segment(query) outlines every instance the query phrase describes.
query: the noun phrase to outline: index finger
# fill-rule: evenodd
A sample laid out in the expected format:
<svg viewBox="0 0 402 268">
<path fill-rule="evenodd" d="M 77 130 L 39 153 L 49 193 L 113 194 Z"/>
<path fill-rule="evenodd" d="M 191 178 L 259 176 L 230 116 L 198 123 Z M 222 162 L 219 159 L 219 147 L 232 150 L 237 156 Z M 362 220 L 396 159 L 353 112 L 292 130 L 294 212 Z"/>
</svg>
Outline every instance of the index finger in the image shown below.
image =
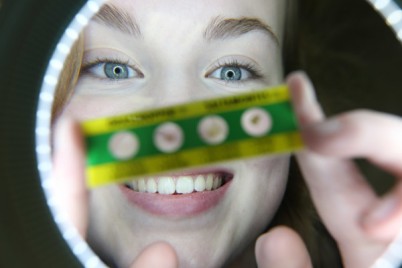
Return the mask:
<svg viewBox="0 0 402 268">
<path fill-rule="evenodd" d="M 310 149 L 307 143 L 307 148 L 296 154 L 297 159 L 313 200 L 318 212 L 327 228 L 339 245 L 346 267 L 367 267 L 373 263 L 385 247 L 382 243 L 376 244 L 368 238 L 361 227 L 361 218 L 364 211 L 377 202 L 377 197 L 363 177 L 353 161 L 336 156 L 328 155 L 322 155 Z M 306 75 L 299 73 L 289 77 L 288 84 L 292 94 L 292 100 L 303 132 L 307 127 L 324 122 L 325 117 L 314 95 L 314 90 Z"/>
<path fill-rule="evenodd" d="M 307 144 L 307 149 L 296 154 L 300 166 L 313 198 L 316 198 L 321 201 L 317 206 L 320 211 L 320 207 L 324 212 L 328 209 L 333 210 L 331 203 L 347 205 L 352 201 L 360 203 L 374 198 L 375 196 L 370 187 L 369 187 L 353 162 L 336 155 L 331 155 L 332 151 L 329 150 L 327 155 L 323 155 L 316 151 L 313 151 L 309 142 L 314 139 L 308 139 L 305 134 L 306 130 L 325 121 L 325 116 L 321 108 L 316 99 L 313 86 L 305 74 L 301 72 L 290 75 L 287 81 L 292 94 L 292 99 L 294 106 L 302 131 L 303 138 Z M 354 200 L 349 200 L 352 195 Z M 323 140 L 322 144 L 327 142 Z"/>
</svg>

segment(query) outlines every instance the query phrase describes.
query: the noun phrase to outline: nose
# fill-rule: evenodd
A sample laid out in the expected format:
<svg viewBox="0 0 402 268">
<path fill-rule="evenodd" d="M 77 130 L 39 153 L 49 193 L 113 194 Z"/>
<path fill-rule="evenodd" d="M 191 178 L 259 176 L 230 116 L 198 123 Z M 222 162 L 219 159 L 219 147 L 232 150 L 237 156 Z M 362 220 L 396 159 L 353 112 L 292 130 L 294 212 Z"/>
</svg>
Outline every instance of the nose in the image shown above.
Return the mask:
<svg viewBox="0 0 402 268">
<path fill-rule="evenodd" d="M 158 106 L 168 106 L 175 105 L 191 101 L 192 100 L 191 95 L 188 88 L 184 87 L 183 88 L 177 89 L 167 90 L 165 87 L 158 95 L 157 102 Z"/>
<path fill-rule="evenodd" d="M 161 79 L 153 89 L 154 96 L 156 96 L 156 103 L 159 107 L 162 106 L 168 106 L 175 105 L 195 100 L 198 98 L 200 90 L 202 90 L 197 84 L 195 79 L 191 80 L 175 76 L 177 77 L 170 77 L 167 79 Z"/>
</svg>

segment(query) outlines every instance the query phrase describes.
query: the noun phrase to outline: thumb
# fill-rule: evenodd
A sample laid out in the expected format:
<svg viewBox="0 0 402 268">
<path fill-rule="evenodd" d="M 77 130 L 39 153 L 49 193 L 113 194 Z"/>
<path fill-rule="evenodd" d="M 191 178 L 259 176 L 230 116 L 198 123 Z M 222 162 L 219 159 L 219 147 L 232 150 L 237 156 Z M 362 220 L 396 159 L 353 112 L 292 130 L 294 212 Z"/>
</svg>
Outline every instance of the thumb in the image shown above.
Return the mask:
<svg viewBox="0 0 402 268">
<path fill-rule="evenodd" d="M 80 235 L 85 239 L 88 221 L 88 192 L 85 183 L 85 166 L 83 141 L 78 124 L 69 119 L 62 119 L 56 124 L 55 135 L 55 143 L 53 157 L 53 164 L 52 177 L 54 184 L 53 190 L 61 208 L 67 215 L 72 224 L 76 227 Z"/>
<path fill-rule="evenodd" d="M 144 249 L 131 265 L 130 268 L 178 268 L 178 259 L 175 250 L 168 244 L 163 242 L 159 242 L 151 245 Z"/>
<path fill-rule="evenodd" d="M 257 262 L 259 268 L 312 268 L 310 257 L 302 240 L 298 234 L 290 228 L 283 226 L 278 226 L 258 238 L 256 245 L 255 251 Z"/>
</svg>

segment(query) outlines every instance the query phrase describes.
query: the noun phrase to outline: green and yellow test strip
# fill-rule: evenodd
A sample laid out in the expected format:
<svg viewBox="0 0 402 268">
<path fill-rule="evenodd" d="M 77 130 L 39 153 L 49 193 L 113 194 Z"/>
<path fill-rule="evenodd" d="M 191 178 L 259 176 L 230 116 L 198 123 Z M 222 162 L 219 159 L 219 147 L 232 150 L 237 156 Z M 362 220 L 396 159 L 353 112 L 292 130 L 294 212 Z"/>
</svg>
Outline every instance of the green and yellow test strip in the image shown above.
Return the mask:
<svg viewBox="0 0 402 268">
<path fill-rule="evenodd" d="M 222 161 L 257 156 L 265 154 L 289 152 L 302 147 L 302 142 L 293 110 L 290 101 L 289 91 L 285 85 L 251 92 L 156 109 L 84 122 L 82 128 L 85 136 L 87 151 L 87 185 L 92 188 L 110 183 L 120 183 L 126 180 L 131 180 L 138 176 L 145 176 L 180 169 L 205 165 Z"/>
</svg>

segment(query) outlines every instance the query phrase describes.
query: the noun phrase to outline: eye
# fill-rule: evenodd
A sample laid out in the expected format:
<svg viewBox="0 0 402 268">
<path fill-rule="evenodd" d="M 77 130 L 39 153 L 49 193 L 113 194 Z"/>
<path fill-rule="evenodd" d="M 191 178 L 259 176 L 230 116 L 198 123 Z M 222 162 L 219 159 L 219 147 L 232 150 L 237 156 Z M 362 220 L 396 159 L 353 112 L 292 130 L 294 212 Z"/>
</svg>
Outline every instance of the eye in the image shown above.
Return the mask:
<svg viewBox="0 0 402 268">
<path fill-rule="evenodd" d="M 105 63 L 103 67 L 105 75 L 109 78 L 112 79 L 125 79 L 129 78 L 133 76 L 135 71 L 126 65 L 125 64 L 113 63 Z"/>
<path fill-rule="evenodd" d="M 230 62 L 222 64 L 220 63 L 215 67 L 213 71 L 208 74 L 207 73 L 207 77 L 221 80 L 225 82 L 237 82 L 244 81 L 261 78 L 261 76 L 254 66 L 250 64 L 244 64 L 234 61 L 235 62 Z"/>
<path fill-rule="evenodd" d="M 85 64 L 82 69 L 83 73 L 88 73 L 100 78 L 106 78 L 112 80 L 121 80 L 133 78 L 143 78 L 143 74 L 136 68 L 131 66 L 127 63 L 117 61 L 105 60 L 97 60 L 94 62 Z"/>
<path fill-rule="evenodd" d="M 241 80 L 248 79 L 251 77 L 251 73 L 248 71 L 246 69 L 234 66 L 226 66 L 217 69 L 213 72 L 212 72 L 210 76 L 214 78 L 216 78 L 227 81 L 236 81 Z"/>
</svg>

